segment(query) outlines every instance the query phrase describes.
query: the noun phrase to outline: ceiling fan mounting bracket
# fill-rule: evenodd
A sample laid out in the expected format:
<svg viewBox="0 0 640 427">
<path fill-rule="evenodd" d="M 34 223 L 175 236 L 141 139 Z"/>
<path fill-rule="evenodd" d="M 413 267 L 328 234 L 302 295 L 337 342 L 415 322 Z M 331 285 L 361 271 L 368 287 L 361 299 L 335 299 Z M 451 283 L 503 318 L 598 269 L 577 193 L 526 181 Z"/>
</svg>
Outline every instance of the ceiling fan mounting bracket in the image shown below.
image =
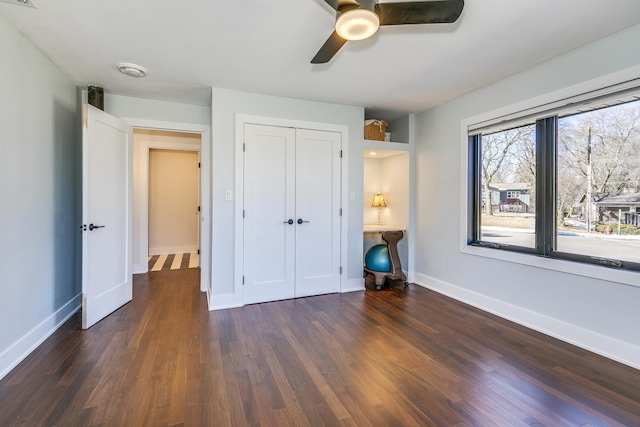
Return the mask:
<svg viewBox="0 0 640 427">
<path fill-rule="evenodd" d="M 353 4 L 347 4 L 339 7 L 336 11 L 336 20 L 342 15 L 347 12 L 358 9 L 361 9 L 361 7 L 357 5 Z"/>
</svg>

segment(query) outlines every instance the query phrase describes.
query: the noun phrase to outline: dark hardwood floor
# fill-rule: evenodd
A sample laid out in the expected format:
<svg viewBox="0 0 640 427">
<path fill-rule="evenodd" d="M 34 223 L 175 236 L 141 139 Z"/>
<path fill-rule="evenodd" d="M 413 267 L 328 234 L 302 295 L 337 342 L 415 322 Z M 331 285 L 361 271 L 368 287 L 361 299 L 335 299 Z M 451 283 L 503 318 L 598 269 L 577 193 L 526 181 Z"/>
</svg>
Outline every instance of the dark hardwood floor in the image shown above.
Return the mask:
<svg viewBox="0 0 640 427">
<path fill-rule="evenodd" d="M 531 425 L 564 426 L 640 425 L 640 372 L 480 311 L 420 287 L 330 295 L 256 305 L 214 312 L 207 311 L 205 296 L 198 291 L 198 268 L 151 273 L 135 277 L 133 301 L 90 329 L 82 332 L 78 313 L 0 382 L 0 426 L 286 426 L 290 425 L 401 426 L 482 426 Z"/>
</svg>

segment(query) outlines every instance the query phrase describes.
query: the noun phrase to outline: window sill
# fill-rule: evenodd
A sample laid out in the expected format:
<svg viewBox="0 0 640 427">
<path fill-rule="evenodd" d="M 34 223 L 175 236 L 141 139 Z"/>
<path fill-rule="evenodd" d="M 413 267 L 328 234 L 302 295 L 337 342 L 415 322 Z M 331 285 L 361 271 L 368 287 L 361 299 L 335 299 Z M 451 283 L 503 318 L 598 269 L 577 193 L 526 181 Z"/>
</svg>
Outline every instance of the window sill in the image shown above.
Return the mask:
<svg viewBox="0 0 640 427">
<path fill-rule="evenodd" d="M 572 261 L 542 257 L 535 255 L 513 252 L 504 250 L 465 245 L 461 249 L 461 253 L 472 255 L 525 265 L 532 267 L 539 268 L 591 278 L 609 281 L 631 286 L 640 287 L 640 273 L 634 271 L 622 270 Z"/>
</svg>

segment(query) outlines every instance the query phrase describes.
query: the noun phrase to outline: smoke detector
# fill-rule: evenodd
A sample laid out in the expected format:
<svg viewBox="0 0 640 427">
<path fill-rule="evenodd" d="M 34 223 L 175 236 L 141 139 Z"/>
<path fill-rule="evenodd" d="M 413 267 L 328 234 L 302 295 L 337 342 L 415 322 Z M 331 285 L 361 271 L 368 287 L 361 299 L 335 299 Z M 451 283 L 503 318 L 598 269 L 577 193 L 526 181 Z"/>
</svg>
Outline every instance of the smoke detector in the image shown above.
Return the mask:
<svg viewBox="0 0 640 427">
<path fill-rule="evenodd" d="M 36 4 L 31 0 L 0 0 L 0 2 L 22 6 L 27 7 L 34 8 L 38 8 Z"/>
<path fill-rule="evenodd" d="M 135 77 L 144 77 L 148 74 L 148 70 L 143 67 L 136 64 L 130 63 L 119 63 L 115 66 L 120 72 L 128 76 Z"/>
</svg>

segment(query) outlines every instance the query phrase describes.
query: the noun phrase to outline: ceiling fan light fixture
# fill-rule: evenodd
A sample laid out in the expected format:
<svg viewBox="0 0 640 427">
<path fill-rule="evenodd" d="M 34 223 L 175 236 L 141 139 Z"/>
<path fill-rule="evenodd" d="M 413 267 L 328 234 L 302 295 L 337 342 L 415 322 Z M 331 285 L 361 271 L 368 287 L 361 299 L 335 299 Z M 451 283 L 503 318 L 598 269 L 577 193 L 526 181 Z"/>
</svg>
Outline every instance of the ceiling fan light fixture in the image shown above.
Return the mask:
<svg viewBox="0 0 640 427">
<path fill-rule="evenodd" d="M 148 70 L 143 67 L 136 64 L 130 63 L 119 63 L 115 66 L 120 72 L 128 76 L 135 77 L 144 77 L 148 74 Z"/>
<path fill-rule="evenodd" d="M 372 36 L 378 29 L 380 23 L 378 15 L 373 11 L 366 9 L 359 8 L 357 9 L 349 10 L 339 15 L 336 21 L 335 29 L 339 36 L 346 40 L 362 40 Z"/>
</svg>

